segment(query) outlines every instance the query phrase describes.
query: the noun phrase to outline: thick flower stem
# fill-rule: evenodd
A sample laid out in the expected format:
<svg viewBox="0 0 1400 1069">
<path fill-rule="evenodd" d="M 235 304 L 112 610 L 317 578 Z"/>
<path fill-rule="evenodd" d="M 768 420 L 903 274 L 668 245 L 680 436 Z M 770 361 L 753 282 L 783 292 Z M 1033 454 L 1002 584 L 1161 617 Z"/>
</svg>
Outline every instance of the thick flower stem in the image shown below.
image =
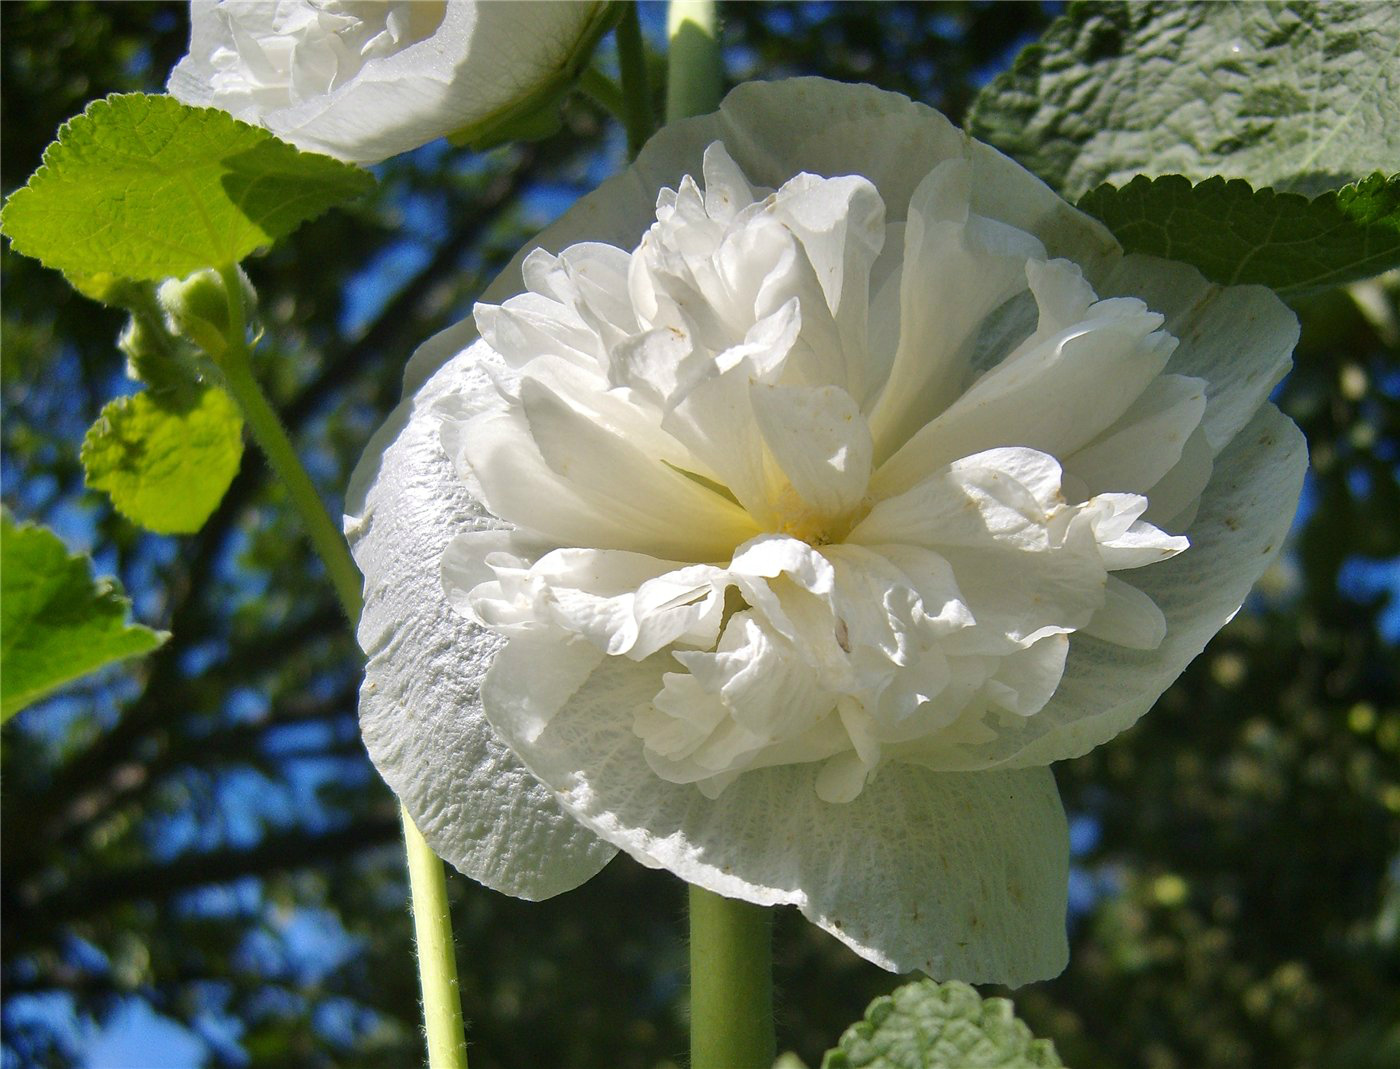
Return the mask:
<svg viewBox="0 0 1400 1069">
<path fill-rule="evenodd" d="M 671 0 L 668 11 L 667 30 L 669 43 L 666 117 L 668 122 L 713 111 L 719 106 L 723 87 L 723 70 L 717 35 L 715 0 Z"/>
<path fill-rule="evenodd" d="M 771 909 L 727 898 L 692 885 L 689 890 L 691 990 L 691 1069 L 769 1069 L 775 1058 L 771 971 Z"/>
<path fill-rule="evenodd" d="M 238 404 L 253 437 L 286 489 L 327 572 L 345 614 L 353 626 L 358 622 L 362 606 L 361 577 L 337 525 L 333 522 L 280 421 L 253 374 L 247 340 L 247 320 L 242 284 L 236 266 L 219 269 L 228 298 L 228 327 L 225 350 L 211 355 L 223 376 L 224 384 Z M 406 811 L 402 811 L 425 1019 L 430 1069 L 467 1069 L 466 1046 L 443 864 L 425 841 Z"/>
</svg>

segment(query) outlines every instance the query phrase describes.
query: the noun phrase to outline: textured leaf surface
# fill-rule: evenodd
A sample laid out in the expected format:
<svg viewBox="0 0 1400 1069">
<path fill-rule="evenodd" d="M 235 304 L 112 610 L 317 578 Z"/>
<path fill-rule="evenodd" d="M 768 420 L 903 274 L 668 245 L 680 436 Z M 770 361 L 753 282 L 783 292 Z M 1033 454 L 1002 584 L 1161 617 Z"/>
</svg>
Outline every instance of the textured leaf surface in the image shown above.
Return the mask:
<svg viewBox="0 0 1400 1069">
<path fill-rule="evenodd" d="M 69 682 L 113 662 L 153 650 L 169 636 L 126 621 L 130 604 L 114 579 L 92 580 L 90 559 L 82 555 L 69 555 L 62 541 L 52 531 L 33 524 L 14 524 L 7 512 L 0 515 L 0 574 L 3 578 L 3 597 L 0 601 L 0 721 Z"/>
<path fill-rule="evenodd" d="M 1196 182 L 1215 175 L 1312 195 L 1355 181 L 1377 170 L 1394 171 L 1400 153 L 1400 35 L 1394 3 L 1338 2 L 1328 3 L 1077 3 L 981 93 L 969 118 L 968 131 L 1009 153 L 1071 199 L 1106 181 L 1121 185 L 1137 174 L 1182 174 Z"/>
<path fill-rule="evenodd" d="M 321 155 L 305 153 L 215 108 L 192 108 L 164 95 L 123 94 L 96 101 L 60 129 L 58 139 L 45 152 L 43 166 L 6 202 L 0 222 L 16 250 L 74 277 L 107 273 L 126 279 L 153 280 L 235 263 L 332 206 L 369 190 L 375 181 L 368 172 Z"/>
<path fill-rule="evenodd" d="M 867 1010 L 865 1018 L 845 1031 L 836 1048 L 826 1053 L 821 1069 L 1034 1069 L 1063 1066 L 1050 1041 L 1035 1038 L 1026 1025 L 1014 1016 L 1012 1003 L 1002 998 L 982 999 L 973 987 L 960 982 L 939 983 L 926 979 L 899 987 L 892 995 L 876 999 Z"/>
<path fill-rule="evenodd" d="M 1310 199 L 1297 194 L 1252 189 L 1246 181 L 1213 178 L 1194 185 L 1183 176 L 1137 177 L 1120 189 L 1104 184 L 1081 198 L 1079 207 L 1103 220 L 1126 250 L 1189 262 L 1211 280 L 1226 285 L 1257 282 L 1290 297 L 1372 276 L 1400 265 L 1400 178 L 1376 174 L 1357 184 Z"/>
<path fill-rule="evenodd" d="M 222 389 L 205 386 L 196 392 L 176 391 L 172 394 L 139 393 L 110 402 L 85 437 L 81 454 L 88 486 L 107 492 L 118 511 L 145 528 L 165 535 L 196 532 L 218 505 L 239 467 L 242 453 L 242 418 L 233 400 Z"/>
</svg>

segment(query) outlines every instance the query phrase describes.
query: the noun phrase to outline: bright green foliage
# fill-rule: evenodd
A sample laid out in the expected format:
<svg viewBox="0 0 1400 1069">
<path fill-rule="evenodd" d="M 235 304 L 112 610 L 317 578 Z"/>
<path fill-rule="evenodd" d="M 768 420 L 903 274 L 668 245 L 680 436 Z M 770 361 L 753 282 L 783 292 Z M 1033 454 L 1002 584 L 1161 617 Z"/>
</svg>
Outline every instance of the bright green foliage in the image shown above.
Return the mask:
<svg viewBox="0 0 1400 1069">
<path fill-rule="evenodd" d="M 88 487 L 105 491 L 118 511 L 141 526 L 161 534 L 195 533 L 221 501 L 240 464 L 243 449 L 241 416 L 232 398 L 219 387 L 203 386 L 190 391 L 178 390 L 167 393 L 143 392 L 109 402 L 84 439 L 81 455 Z"/>
<path fill-rule="evenodd" d="M 70 274 L 66 276 L 69 283 L 74 289 L 93 300 L 106 305 L 116 307 L 128 307 L 140 300 L 139 284 L 107 272 L 93 274 Z"/>
<path fill-rule="evenodd" d="M 1104 221 L 1127 250 L 1189 262 L 1210 279 L 1223 284 L 1260 283 L 1288 296 L 1296 296 L 1371 276 L 1400 265 L 1400 178 L 1376 174 L 1357 184 L 1313 198 L 1266 189 L 1253 190 L 1246 181 L 1211 178 L 1194 186 L 1185 176 L 1137 177 L 1120 189 L 1106 184 L 1081 197 L 1079 207 Z"/>
<path fill-rule="evenodd" d="M 941 984 L 927 979 L 905 985 L 871 1003 L 863 1021 L 855 1023 L 842 1035 L 837 1048 L 827 1052 L 821 1069 L 1036 1069 L 1063 1065 L 1049 1040 L 1035 1039 L 1025 1024 L 1015 1017 L 1010 1001 L 998 998 L 983 1000 L 972 986 L 954 981 Z"/>
<path fill-rule="evenodd" d="M 130 604 L 116 581 L 107 577 L 93 582 L 89 557 L 69 554 L 61 540 L 50 529 L 30 524 L 15 525 L 7 511 L 0 514 L 0 581 L 4 585 L 0 604 L 0 722 L 59 687 L 115 661 L 152 651 L 167 639 L 167 634 L 125 622 Z"/>
<path fill-rule="evenodd" d="M 0 222 L 16 250 L 72 277 L 106 273 L 127 279 L 153 280 L 236 263 L 334 205 L 367 192 L 375 183 L 370 173 L 321 155 L 301 152 L 263 130 L 238 121 L 216 109 L 189 107 L 168 96 L 120 93 L 95 102 L 63 126 L 30 181 L 7 200 Z"/>
<path fill-rule="evenodd" d="M 1400 37 L 1394 3 L 1339 2 L 1077 3 L 981 93 L 968 119 L 968 131 L 1009 153 L 1067 196 L 1075 198 L 1103 182 L 1122 184 L 1137 174 L 1182 174 L 1196 182 L 1216 174 L 1313 196 L 1379 170 L 1394 171 L 1400 151 Z"/>
</svg>

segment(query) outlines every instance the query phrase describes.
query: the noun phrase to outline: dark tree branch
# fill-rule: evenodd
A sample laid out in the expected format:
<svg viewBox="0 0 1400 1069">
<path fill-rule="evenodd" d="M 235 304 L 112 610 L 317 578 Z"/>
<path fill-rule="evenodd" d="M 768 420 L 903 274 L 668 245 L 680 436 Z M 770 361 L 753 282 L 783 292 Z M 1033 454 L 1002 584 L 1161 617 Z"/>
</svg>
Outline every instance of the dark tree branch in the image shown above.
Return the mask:
<svg viewBox="0 0 1400 1069">
<path fill-rule="evenodd" d="M 251 876 L 263 876 L 279 871 L 316 866 L 325 862 L 340 862 L 362 851 L 396 841 L 401 831 L 396 816 L 371 817 L 345 828 L 316 835 L 299 830 L 271 833 L 256 847 L 182 855 L 170 861 L 111 870 L 48 893 L 24 887 L 19 888 L 12 908 L 39 921 L 38 930 L 48 929 L 53 923 L 98 913 L 115 904 L 132 900 L 162 900 L 184 890 Z"/>
</svg>

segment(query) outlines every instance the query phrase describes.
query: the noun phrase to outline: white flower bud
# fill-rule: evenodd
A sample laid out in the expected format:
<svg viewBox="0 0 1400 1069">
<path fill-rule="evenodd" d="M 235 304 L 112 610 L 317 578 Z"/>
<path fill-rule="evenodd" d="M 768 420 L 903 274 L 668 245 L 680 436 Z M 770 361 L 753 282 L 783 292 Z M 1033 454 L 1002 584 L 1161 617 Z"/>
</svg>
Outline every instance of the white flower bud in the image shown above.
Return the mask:
<svg viewBox="0 0 1400 1069">
<path fill-rule="evenodd" d="M 477 2 L 473 0 L 278 0 L 272 3 L 250 3 L 245 0 L 191 0 L 191 48 L 169 77 L 168 91 L 186 104 L 218 107 L 301 148 L 358 163 L 374 163 L 446 135 L 488 128 L 495 118 L 560 87 L 560 80 L 583 65 L 609 20 L 609 6 L 592 0 L 532 0 L 528 2 Z"/>
</svg>

